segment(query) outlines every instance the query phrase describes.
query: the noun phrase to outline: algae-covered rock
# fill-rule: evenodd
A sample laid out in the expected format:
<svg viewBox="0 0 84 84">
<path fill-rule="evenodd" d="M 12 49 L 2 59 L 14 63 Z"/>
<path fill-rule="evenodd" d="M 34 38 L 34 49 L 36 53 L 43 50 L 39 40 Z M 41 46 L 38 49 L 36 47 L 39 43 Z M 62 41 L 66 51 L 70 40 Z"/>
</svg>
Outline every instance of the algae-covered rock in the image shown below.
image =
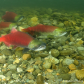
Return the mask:
<svg viewBox="0 0 84 84">
<path fill-rule="evenodd" d="M 8 69 L 15 70 L 16 70 L 17 67 L 15 66 L 17 65 L 11 64 L 9 66 L 8 64 Z"/>
<path fill-rule="evenodd" d="M 22 51 L 15 51 L 15 55 L 19 57 L 22 57 L 23 53 L 22 55 Z"/>
<path fill-rule="evenodd" d="M 12 54 L 11 50 L 7 49 L 3 49 L 1 52 L 1 54 L 7 55 L 11 56 L 9 55 L 13 55 Z"/>
<path fill-rule="evenodd" d="M 73 63 L 75 61 L 73 59 L 69 58 L 65 58 L 62 63 L 64 64 L 62 65 L 69 65 Z"/>
<path fill-rule="evenodd" d="M 51 49 L 51 55 L 54 57 L 58 57 L 59 55 L 59 51 L 55 49 Z"/>
<path fill-rule="evenodd" d="M 6 64 L 6 59 L 4 57 L 0 56 L 0 63 L 4 64 L 5 62 Z"/>
<path fill-rule="evenodd" d="M 84 56 L 84 50 L 80 50 L 79 53 L 80 55 Z"/>
<path fill-rule="evenodd" d="M 83 79 L 84 81 L 84 70 L 78 70 L 77 69 L 76 74 L 77 79 L 82 80 Z"/>
<path fill-rule="evenodd" d="M 75 52 L 71 49 L 66 49 L 68 50 L 64 50 L 60 51 L 60 55 L 67 56 L 65 55 L 70 55 Z"/>
<path fill-rule="evenodd" d="M 58 25 L 59 27 L 63 27 L 64 25 L 64 23 L 59 23 Z"/>
<path fill-rule="evenodd" d="M 48 59 L 44 61 L 43 64 L 43 68 L 46 69 L 50 69 L 51 65 L 51 63 L 49 59 Z"/>
<path fill-rule="evenodd" d="M 83 26 L 84 28 L 84 22 L 81 22 L 81 26 Z"/>
<path fill-rule="evenodd" d="M 67 73 L 68 74 L 62 74 L 58 75 L 58 78 L 62 78 L 64 80 L 70 80 L 71 76 L 71 75 Z"/>
<path fill-rule="evenodd" d="M 44 84 L 44 79 L 42 75 L 40 74 L 39 73 L 36 79 L 36 83 L 39 84 Z"/>
</svg>

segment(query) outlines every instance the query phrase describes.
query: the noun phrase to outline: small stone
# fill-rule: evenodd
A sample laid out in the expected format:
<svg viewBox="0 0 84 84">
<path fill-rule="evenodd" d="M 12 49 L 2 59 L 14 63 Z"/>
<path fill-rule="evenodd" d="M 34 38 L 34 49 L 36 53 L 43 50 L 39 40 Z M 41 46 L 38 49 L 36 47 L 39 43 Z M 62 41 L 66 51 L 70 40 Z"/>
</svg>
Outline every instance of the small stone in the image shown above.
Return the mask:
<svg viewBox="0 0 84 84">
<path fill-rule="evenodd" d="M 79 64 L 78 60 L 74 60 L 74 62 L 72 62 L 76 65 L 80 65 Z"/>
<path fill-rule="evenodd" d="M 51 51 L 51 55 L 55 57 L 58 57 L 59 55 L 59 51 L 55 49 L 52 49 Z"/>
<path fill-rule="evenodd" d="M 79 53 L 80 55 L 84 56 L 84 50 L 80 50 Z"/>
<path fill-rule="evenodd" d="M 53 70 L 49 69 L 47 69 L 47 72 L 53 72 Z"/>
<path fill-rule="evenodd" d="M 71 76 L 70 74 L 62 74 L 58 75 L 58 78 L 62 78 L 62 80 L 70 80 Z"/>
<path fill-rule="evenodd" d="M 77 47 L 78 51 L 83 50 L 84 50 L 84 47 Z"/>
<path fill-rule="evenodd" d="M 34 68 L 28 68 L 27 71 L 29 72 L 33 72 L 34 70 Z"/>
<path fill-rule="evenodd" d="M 39 73 L 36 79 L 36 83 L 39 84 L 44 84 L 44 79 L 42 75 L 40 74 Z"/>
<path fill-rule="evenodd" d="M 46 69 L 50 69 L 51 65 L 51 62 L 49 60 L 45 60 L 43 63 L 43 68 Z"/>
<path fill-rule="evenodd" d="M 20 69 L 18 66 L 17 71 L 18 72 L 22 72 L 23 71 L 21 67 Z"/>
<path fill-rule="evenodd" d="M 62 63 L 64 64 L 62 65 L 69 65 L 73 63 L 75 61 L 73 59 L 69 58 L 65 58 Z"/>
<path fill-rule="evenodd" d="M 81 26 L 83 26 L 84 28 L 84 22 L 81 22 Z"/>
<path fill-rule="evenodd" d="M 22 56 L 23 60 L 26 60 L 31 58 L 31 55 L 29 54 L 25 54 Z"/>
<path fill-rule="evenodd" d="M 9 55 L 12 55 L 11 50 L 7 49 L 3 49 L 1 52 L 1 54 L 7 55 L 11 56 Z"/>
<path fill-rule="evenodd" d="M 64 50 L 60 51 L 60 54 L 64 56 L 69 55 L 71 55 L 74 51 L 70 49 L 66 49 L 68 50 Z"/>
<path fill-rule="evenodd" d="M 28 79 L 32 80 L 33 78 L 34 80 L 34 76 L 30 73 L 29 75 L 28 73 Z"/>
<path fill-rule="evenodd" d="M 69 67 L 70 70 L 76 70 L 76 66 L 74 64 L 70 64 Z"/>
<path fill-rule="evenodd" d="M 81 80 L 84 79 L 84 70 L 78 70 L 77 69 L 76 74 L 77 79 Z"/>
<path fill-rule="evenodd" d="M 4 64 L 5 62 L 6 64 L 6 59 L 5 58 L 1 58 L 0 61 L 0 63 Z"/>
<path fill-rule="evenodd" d="M 16 60 L 12 63 L 15 64 L 20 62 L 20 61 L 17 57 Z"/>
<path fill-rule="evenodd" d="M 59 62 L 59 60 L 57 58 L 53 57 L 52 57 L 49 59 L 52 64 L 58 64 Z"/>
<path fill-rule="evenodd" d="M 64 26 L 64 23 L 58 23 L 60 24 L 57 26 L 62 27 Z"/>
<path fill-rule="evenodd" d="M 22 55 L 22 51 L 18 50 L 19 51 L 15 51 L 15 55 L 19 56 L 17 57 L 22 57 L 23 53 Z"/>
<path fill-rule="evenodd" d="M 8 69 L 16 70 L 16 65 L 12 64 L 10 64 L 9 66 L 8 64 Z"/>
</svg>

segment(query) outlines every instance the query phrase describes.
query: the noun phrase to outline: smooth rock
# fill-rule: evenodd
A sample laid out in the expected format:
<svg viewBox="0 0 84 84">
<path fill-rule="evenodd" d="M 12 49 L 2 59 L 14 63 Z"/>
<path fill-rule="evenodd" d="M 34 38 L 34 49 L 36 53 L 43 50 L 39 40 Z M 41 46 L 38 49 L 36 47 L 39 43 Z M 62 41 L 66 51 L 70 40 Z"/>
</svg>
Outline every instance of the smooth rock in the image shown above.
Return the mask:
<svg viewBox="0 0 84 84">
<path fill-rule="evenodd" d="M 55 49 L 51 49 L 51 55 L 54 57 L 58 57 L 59 55 L 59 51 Z"/>
<path fill-rule="evenodd" d="M 16 65 L 12 64 L 10 64 L 9 66 L 8 64 L 8 69 L 16 70 Z"/>
<path fill-rule="evenodd" d="M 65 58 L 62 63 L 64 64 L 62 65 L 69 65 L 73 63 L 74 61 L 74 60 L 69 58 Z"/>
</svg>

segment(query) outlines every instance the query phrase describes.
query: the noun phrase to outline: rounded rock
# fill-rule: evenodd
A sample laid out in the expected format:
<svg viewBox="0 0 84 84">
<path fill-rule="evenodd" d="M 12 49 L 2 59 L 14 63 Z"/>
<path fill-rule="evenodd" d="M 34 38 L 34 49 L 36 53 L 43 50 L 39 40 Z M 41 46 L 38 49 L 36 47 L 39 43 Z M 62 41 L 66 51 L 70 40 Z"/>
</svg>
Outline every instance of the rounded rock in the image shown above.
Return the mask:
<svg viewBox="0 0 84 84">
<path fill-rule="evenodd" d="M 47 60 L 43 62 L 43 68 L 46 69 L 50 69 L 51 66 L 51 62 L 48 60 Z"/>
<path fill-rule="evenodd" d="M 70 70 L 76 70 L 76 66 L 74 64 L 70 64 L 69 67 Z"/>
<path fill-rule="evenodd" d="M 51 51 L 51 55 L 54 57 L 58 57 L 59 55 L 59 51 L 55 49 L 52 49 Z"/>
<path fill-rule="evenodd" d="M 76 65 L 80 65 L 79 64 L 78 60 L 74 60 L 74 64 Z"/>
<path fill-rule="evenodd" d="M 76 74 L 77 79 L 82 80 L 80 79 L 84 79 L 84 70 L 78 70 L 77 69 Z"/>
<path fill-rule="evenodd" d="M 31 55 L 29 54 L 25 54 L 22 56 L 23 60 L 26 60 L 31 58 Z"/>
</svg>

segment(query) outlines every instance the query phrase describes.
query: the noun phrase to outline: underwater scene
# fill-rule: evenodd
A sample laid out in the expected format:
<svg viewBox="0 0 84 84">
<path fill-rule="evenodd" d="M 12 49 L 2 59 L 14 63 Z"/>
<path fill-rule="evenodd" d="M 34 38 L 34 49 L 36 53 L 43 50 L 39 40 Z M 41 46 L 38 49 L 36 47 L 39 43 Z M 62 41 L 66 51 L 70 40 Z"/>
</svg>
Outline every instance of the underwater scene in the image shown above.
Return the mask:
<svg viewBox="0 0 84 84">
<path fill-rule="evenodd" d="M 0 0 L 0 84 L 84 84 L 84 1 L 82 0 Z"/>
</svg>

